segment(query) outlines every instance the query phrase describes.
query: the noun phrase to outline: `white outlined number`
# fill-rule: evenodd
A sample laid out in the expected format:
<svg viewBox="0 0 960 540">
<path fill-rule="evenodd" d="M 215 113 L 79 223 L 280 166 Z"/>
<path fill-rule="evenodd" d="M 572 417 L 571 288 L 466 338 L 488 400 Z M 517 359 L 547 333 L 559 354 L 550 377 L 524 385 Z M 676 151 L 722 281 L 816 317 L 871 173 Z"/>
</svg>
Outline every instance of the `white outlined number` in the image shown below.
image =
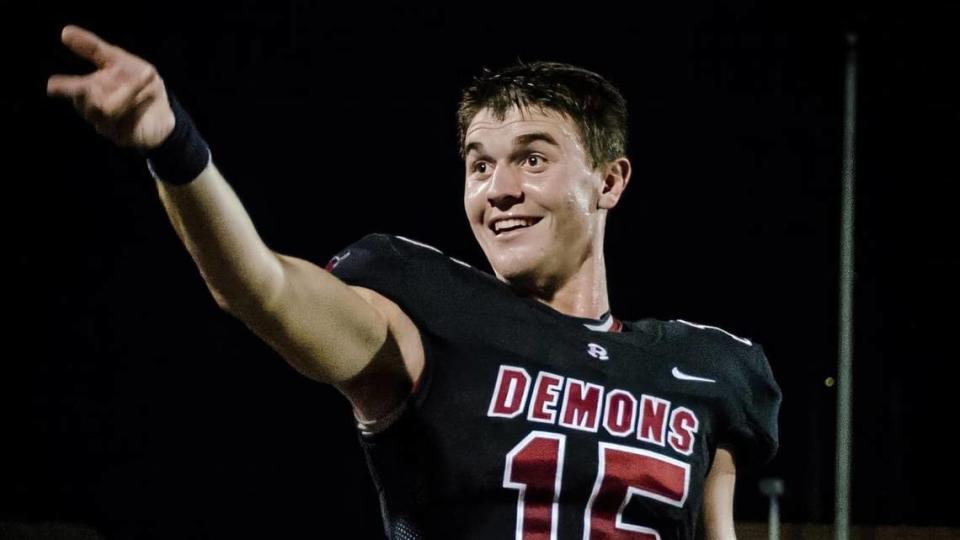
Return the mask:
<svg viewBox="0 0 960 540">
<path fill-rule="evenodd" d="M 598 446 L 598 467 L 597 478 L 584 515 L 584 540 L 660 540 L 660 534 L 653 528 L 624 522 L 623 512 L 633 496 L 647 497 L 676 507 L 682 507 L 688 494 L 690 471 L 689 464 L 648 451 L 611 443 L 600 442 Z M 503 487 L 518 490 L 517 517 L 515 535 L 516 540 L 557 540 L 558 500 L 560 493 L 566 439 L 565 435 L 533 430 L 507 454 Z"/>
</svg>

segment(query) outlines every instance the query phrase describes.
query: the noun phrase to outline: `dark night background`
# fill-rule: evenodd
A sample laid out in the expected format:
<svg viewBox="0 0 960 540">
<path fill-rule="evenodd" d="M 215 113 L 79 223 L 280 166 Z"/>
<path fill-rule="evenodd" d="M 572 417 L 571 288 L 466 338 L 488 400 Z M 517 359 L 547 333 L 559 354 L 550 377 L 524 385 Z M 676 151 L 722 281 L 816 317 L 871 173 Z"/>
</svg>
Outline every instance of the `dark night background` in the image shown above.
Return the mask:
<svg viewBox="0 0 960 540">
<path fill-rule="evenodd" d="M 457 154 L 454 113 L 459 90 L 481 67 L 535 59 L 569 61 L 602 73 L 620 87 L 632 106 L 630 152 L 636 170 L 624 200 L 611 216 L 607 252 L 612 308 L 621 318 L 681 318 L 720 326 L 763 343 L 784 393 L 779 456 L 762 469 L 739 473 L 737 520 L 764 521 L 767 507 L 755 484 L 766 475 L 785 479 L 782 515 L 786 522 L 832 522 L 836 387 L 825 386 L 837 360 L 838 246 L 845 32 L 860 33 L 857 189 L 857 270 L 852 523 L 960 526 L 956 513 L 953 373 L 959 265 L 954 187 L 958 180 L 957 10 L 909 2 L 894 13 L 853 5 L 687 5 L 674 8 L 480 4 L 451 8 L 358 5 L 334 10 L 305 0 L 235 2 L 221 9 L 185 4 L 23 6 L 3 2 L 5 54 L 2 106 L 5 122 L 3 223 L 6 264 L 6 349 L 0 375 L 0 522 L 67 521 L 93 525 L 108 538 L 323 538 L 339 525 L 356 528 L 353 538 L 380 536 L 379 512 L 345 402 L 331 389 L 301 378 L 237 321 L 219 311 L 169 225 L 141 159 L 98 138 L 67 103 L 44 97 L 47 75 L 88 71 L 58 43 L 64 23 L 76 23 L 153 62 L 199 124 L 219 164 L 272 248 L 320 262 L 369 231 L 393 232 L 429 243 L 478 267 L 488 268 L 462 214 L 462 165 Z"/>
</svg>

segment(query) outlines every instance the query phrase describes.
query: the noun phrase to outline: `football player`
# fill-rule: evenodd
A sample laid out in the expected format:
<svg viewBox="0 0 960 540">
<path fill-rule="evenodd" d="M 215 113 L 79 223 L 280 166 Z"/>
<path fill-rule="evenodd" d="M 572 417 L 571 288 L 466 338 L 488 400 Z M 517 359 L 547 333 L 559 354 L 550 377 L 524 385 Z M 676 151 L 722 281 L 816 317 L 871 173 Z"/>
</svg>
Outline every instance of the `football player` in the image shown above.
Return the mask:
<svg viewBox="0 0 960 540">
<path fill-rule="evenodd" d="M 205 141 L 149 63 L 73 25 L 61 35 L 66 46 L 97 66 L 87 75 L 53 75 L 48 82 L 48 94 L 68 98 L 87 121 L 116 144 L 144 151 L 165 209 L 219 306 L 245 323 L 303 375 L 335 387 L 352 403 L 389 538 L 644 539 L 691 538 L 702 521 L 706 538 L 734 538 L 733 499 L 737 465 L 768 461 L 776 449 L 780 393 L 760 346 L 719 329 L 682 321 L 621 321 L 610 312 L 603 245 L 607 214 L 616 206 L 632 175 L 625 153 L 626 105 L 617 89 L 597 74 L 562 63 L 531 63 L 482 74 L 464 91 L 458 115 L 465 170 L 463 203 L 467 219 L 492 268 L 493 275 L 475 269 L 419 242 L 394 235 L 372 234 L 345 248 L 324 267 L 270 249 L 261 239 L 241 203 L 218 170 Z"/>
</svg>

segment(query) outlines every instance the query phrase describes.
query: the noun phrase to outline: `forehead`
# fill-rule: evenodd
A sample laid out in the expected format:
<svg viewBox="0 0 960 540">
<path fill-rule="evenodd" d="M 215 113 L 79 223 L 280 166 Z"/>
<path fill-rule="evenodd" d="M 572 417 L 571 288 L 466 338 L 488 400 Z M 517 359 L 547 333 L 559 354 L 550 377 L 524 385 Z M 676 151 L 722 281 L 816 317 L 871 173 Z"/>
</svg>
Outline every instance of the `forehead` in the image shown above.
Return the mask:
<svg viewBox="0 0 960 540">
<path fill-rule="evenodd" d="M 557 140 L 566 139 L 573 144 L 579 146 L 579 130 L 571 118 L 553 109 L 525 108 L 513 107 L 506 111 L 502 118 L 498 118 L 490 108 L 481 109 L 474 117 L 465 131 L 464 144 L 468 145 L 472 142 L 501 137 L 513 137 L 530 132 L 545 132 L 553 134 Z"/>
</svg>

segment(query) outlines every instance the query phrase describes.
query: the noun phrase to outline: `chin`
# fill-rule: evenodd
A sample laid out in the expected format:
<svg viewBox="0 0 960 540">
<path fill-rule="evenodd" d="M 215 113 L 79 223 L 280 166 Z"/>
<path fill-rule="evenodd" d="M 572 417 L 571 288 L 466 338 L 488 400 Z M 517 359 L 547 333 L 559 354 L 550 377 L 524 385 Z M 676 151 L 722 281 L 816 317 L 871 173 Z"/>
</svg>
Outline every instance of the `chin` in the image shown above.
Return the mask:
<svg viewBox="0 0 960 540">
<path fill-rule="evenodd" d="M 488 262 L 498 278 L 511 284 L 520 283 L 533 283 L 537 281 L 536 276 L 543 274 L 546 269 L 546 264 L 550 258 L 547 254 L 547 247 L 539 238 L 521 238 L 519 242 L 514 242 L 503 244 L 494 239 L 488 243 L 484 242 L 480 243 Z"/>
<path fill-rule="evenodd" d="M 501 254 L 501 256 L 489 259 L 492 267 L 499 278 L 513 286 L 518 286 L 522 288 L 527 288 L 536 284 L 540 280 L 536 277 L 542 274 L 538 261 L 532 259 L 528 256 L 521 256 L 521 254 L 513 253 L 515 254 Z"/>
</svg>

